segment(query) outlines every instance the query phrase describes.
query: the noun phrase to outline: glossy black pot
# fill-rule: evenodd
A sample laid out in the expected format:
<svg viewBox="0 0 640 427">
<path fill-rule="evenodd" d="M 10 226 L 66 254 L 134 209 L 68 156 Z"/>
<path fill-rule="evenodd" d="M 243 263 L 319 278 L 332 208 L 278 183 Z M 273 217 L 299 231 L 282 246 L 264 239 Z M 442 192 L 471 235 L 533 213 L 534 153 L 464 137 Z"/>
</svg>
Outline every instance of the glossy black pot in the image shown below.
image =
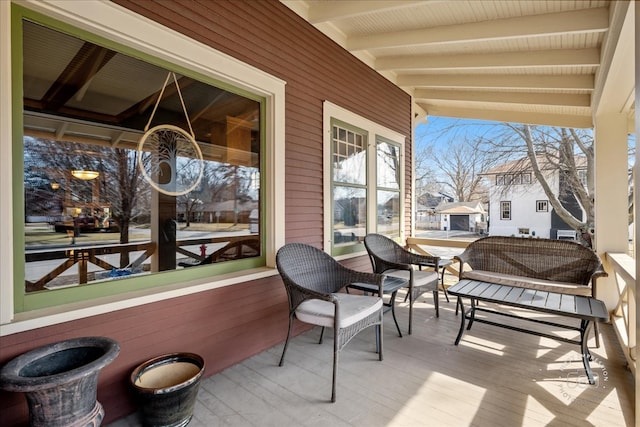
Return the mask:
<svg viewBox="0 0 640 427">
<path fill-rule="evenodd" d="M 172 427 L 185 426 L 191 421 L 201 378 L 205 368 L 205 361 L 201 356 L 191 353 L 174 353 L 157 357 L 147 361 L 140 365 L 132 372 L 130 380 L 138 398 L 141 420 L 144 426 L 151 427 Z"/>
<path fill-rule="evenodd" d="M 111 338 L 103 337 L 83 337 L 55 343 L 32 350 L 13 359 L 0 370 L 0 386 L 5 390 L 25 393 L 29 407 L 30 425 L 36 427 L 64 427 L 68 426 L 81 427 L 95 427 L 100 425 L 104 417 L 104 411 L 101 404 L 97 401 L 97 386 L 99 371 L 116 358 L 120 350 L 119 344 Z"/>
</svg>

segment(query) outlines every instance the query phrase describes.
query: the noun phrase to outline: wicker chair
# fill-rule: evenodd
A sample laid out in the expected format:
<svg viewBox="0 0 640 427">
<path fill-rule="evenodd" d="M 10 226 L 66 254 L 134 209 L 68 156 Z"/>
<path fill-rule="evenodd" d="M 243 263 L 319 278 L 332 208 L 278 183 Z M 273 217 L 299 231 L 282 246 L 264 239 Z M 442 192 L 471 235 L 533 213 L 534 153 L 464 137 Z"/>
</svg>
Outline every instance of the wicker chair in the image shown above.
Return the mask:
<svg viewBox="0 0 640 427">
<path fill-rule="evenodd" d="M 321 344 L 325 326 L 334 329 L 333 372 L 331 401 L 335 403 L 336 393 L 336 380 L 339 352 L 357 333 L 370 326 L 376 326 L 376 349 L 379 356 L 379 360 L 383 360 L 382 309 L 383 305 L 381 297 L 350 294 L 339 291 L 350 283 L 364 283 L 375 284 L 378 288 L 378 295 L 382 295 L 383 275 L 356 271 L 343 266 L 326 253 L 312 246 L 298 243 L 292 243 L 281 247 L 276 256 L 276 263 L 287 292 L 289 304 L 289 327 L 279 366 L 283 365 L 285 355 L 291 334 L 294 318 L 306 323 L 322 326 L 319 343 Z"/>
<path fill-rule="evenodd" d="M 407 250 L 394 241 L 387 237 L 379 234 L 369 234 L 365 236 L 364 243 L 370 258 L 374 272 L 401 278 L 408 280 L 409 309 L 409 317 L 408 334 L 412 333 L 413 304 L 416 299 L 425 292 L 429 291 L 433 293 L 436 316 L 439 318 L 438 271 L 428 271 L 416 270 L 415 266 L 437 266 L 439 262 L 439 257 L 416 254 Z"/>
</svg>

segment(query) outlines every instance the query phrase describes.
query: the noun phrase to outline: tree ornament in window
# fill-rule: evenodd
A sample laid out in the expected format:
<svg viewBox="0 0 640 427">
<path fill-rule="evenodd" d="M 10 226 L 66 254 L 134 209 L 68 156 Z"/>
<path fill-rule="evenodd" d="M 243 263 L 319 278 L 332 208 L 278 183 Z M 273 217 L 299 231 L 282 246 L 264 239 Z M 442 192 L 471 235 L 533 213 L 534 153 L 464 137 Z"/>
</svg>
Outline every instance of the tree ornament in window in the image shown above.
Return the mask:
<svg viewBox="0 0 640 427">
<path fill-rule="evenodd" d="M 204 164 L 202 153 L 195 138 L 175 73 L 169 72 L 161 90 L 149 120 L 145 128 L 145 132 L 138 144 L 138 165 L 144 177 L 155 190 L 171 196 L 179 196 L 193 191 L 199 184 L 203 174 Z M 177 126 L 169 124 L 162 124 L 149 129 L 170 77 L 173 77 L 176 90 L 189 128 L 189 132 Z"/>
</svg>

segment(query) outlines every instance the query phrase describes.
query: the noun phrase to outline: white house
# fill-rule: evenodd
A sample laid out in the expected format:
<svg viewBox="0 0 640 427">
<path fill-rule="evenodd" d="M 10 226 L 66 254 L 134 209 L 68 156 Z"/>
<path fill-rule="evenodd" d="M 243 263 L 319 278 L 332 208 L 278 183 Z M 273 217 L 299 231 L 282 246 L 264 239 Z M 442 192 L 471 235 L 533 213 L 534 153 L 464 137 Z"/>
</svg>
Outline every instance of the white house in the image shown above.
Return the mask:
<svg viewBox="0 0 640 427">
<path fill-rule="evenodd" d="M 528 159 L 520 159 L 503 164 L 482 173 L 486 181 L 489 194 L 489 204 L 488 231 L 490 235 L 495 235 L 548 238 L 575 238 L 575 232 L 554 213 L 551 205 L 541 185 L 535 177 Z M 563 205 L 575 216 L 584 221 L 587 215 L 572 194 L 562 198 Z M 542 172 L 555 194 L 560 194 L 560 182 L 558 170 L 553 168 L 542 168 Z M 584 175 L 586 183 L 585 158 L 576 158 L 576 163 L 579 168 L 579 174 Z"/>
</svg>

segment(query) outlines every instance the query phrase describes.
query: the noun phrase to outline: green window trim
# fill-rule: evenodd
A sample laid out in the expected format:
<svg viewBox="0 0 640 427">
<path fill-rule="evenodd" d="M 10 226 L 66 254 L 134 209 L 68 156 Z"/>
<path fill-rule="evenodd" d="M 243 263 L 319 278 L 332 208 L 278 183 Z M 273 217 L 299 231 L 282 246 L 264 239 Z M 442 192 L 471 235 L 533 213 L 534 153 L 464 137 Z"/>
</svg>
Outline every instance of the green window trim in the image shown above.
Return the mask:
<svg viewBox="0 0 640 427">
<path fill-rule="evenodd" d="M 111 296 L 133 291 L 156 289 L 161 292 L 162 288 L 182 282 L 197 281 L 228 273 L 264 267 L 266 262 L 265 247 L 265 236 L 261 235 L 261 256 L 193 269 L 158 272 L 151 275 L 110 281 L 108 286 L 92 285 L 25 294 L 25 282 L 24 255 L 13 257 L 14 298 L 14 314 L 39 309 Z M 217 80 L 209 76 L 197 73 L 185 67 L 160 59 L 78 28 L 70 24 L 64 23 L 18 5 L 13 4 L 11 9 L 12 17 L 11 33 L 12 57 L 11 75 L 12 83 L 12 111 L 22 111 L 23 106 L 22 93 L 22 21 L 28 20 L 83 39 L 158 66 L 218 87 L 256 101 L 260 104 L 260 119 L 265 125 L 261 127 L 260 139 L 261 153 L 265 150 L 266 109 L 267 103 L 265 98 Z M 12 158 L 13 226 L 13 254 L 24 254 L 25 243 L 24 232 L 24 199 L 23 178 L 24 174 L 23 161 L 23 114 L 12 114 L 13 154 Z M 266 213 L 264 192 L 265 176 L 261 174 L 261 185 L 260 210 Z M 265 170 L 265 156 L 260 157 L 260 169 Z M 261 215 L 261 229 L 265 229 L 265 215 Z"/>
</svg>

